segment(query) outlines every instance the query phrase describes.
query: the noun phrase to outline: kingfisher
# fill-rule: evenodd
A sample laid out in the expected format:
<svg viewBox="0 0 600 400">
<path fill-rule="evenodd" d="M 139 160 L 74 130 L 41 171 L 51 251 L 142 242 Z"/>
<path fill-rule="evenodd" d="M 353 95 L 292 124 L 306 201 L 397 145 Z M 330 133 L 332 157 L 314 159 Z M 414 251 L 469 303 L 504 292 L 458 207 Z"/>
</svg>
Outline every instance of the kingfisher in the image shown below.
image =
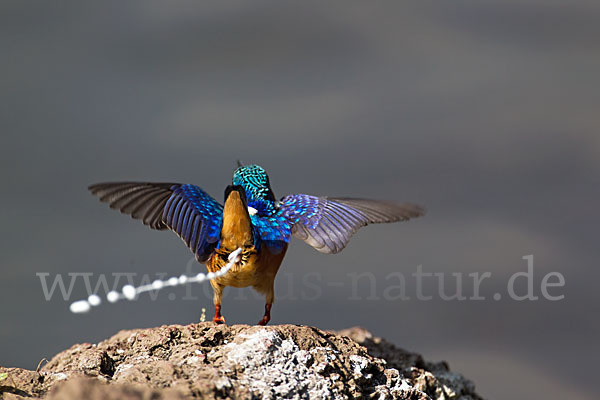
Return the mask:
<svg viewBox="0 0 600 400">
<path fill-rule="evenodd" d="M 91 193 L 110 206 L 156 230 L 171 230 L 181 238 L 192 252 L 199 263 L 205 264 L 208 271 L 216 273 L 227 264 L 229 255 L 238 249 L 242 249 L 237 262 L 226 274 L 209 280 L 214 292 L 213 300 L 215 309 L 214 323 L 226 323 L 221 311 L 222 295 L 225 287 L 229 286 L 238 288 L 250 286 L 265 296 L 265 312 L 258 325 L 266 325 L 271 318 L 271 309 L 275 299 L 274 281 L 292 237 L 300 239 L 320 252 L 331 254 L 340 252 L 359 228 L 368 224 L 398 222 L 424 215 L 425 211 L 421 206 L 409 203 L 398 203 L 359 198 L 339 197 L 324 197 L 305 194 L 290 194 L 276 201 L 267 172 L 259 165 L 243 165 L 238 162 L 238 168 L 234 171 L 232 183 L 226 187 L 223 205 L 199 187 L 191 184 L 156 182 L 110 182 L 94 184 L 88 187 Z"/>
</svg>

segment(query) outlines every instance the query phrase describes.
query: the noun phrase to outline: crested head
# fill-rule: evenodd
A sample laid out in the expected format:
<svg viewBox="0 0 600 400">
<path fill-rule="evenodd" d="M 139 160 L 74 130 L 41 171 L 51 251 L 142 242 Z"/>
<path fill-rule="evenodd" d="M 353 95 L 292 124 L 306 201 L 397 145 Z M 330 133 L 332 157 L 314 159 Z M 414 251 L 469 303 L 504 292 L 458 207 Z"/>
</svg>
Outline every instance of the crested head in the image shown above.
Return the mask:
<svg viewBox="0 0 600 400">
<path fill-rule="evenodd" d="M 233 175 L 233 185 L 238 185 L 243 187 L 249 202 L 262 200 L 275 201 L 274 195 L 270 186 L 269 178 L 267 172 L 261 167 L 257 165 L 244 165 L 236 169 Z"/>
</svg>

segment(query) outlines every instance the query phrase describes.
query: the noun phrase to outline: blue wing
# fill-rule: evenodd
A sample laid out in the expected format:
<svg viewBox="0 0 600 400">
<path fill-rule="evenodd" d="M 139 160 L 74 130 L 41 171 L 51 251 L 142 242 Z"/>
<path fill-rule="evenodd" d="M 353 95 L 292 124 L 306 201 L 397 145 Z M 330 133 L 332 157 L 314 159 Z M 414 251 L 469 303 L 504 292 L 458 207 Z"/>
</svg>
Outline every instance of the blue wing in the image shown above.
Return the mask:
<svg viewBox="0 0 600 400">
<path fill-rule="evenodd" d="M 302 194 L 288 195 L 282 199 L 278 210 L 274 217 L 277 219 L 286 221 L 285 226 L 289 225 L 291 235 L 304 241 L 319 251 L 325 253 L 337 253 L 345 247 L 354 233 L 361 227 L 370 224 L 403 221 L 416 217 L 424 215 L 424 208 L 407 202 L 398 204 L 368 199 L 318 197 Z"/>
<path fill-rule="evenodd" d="M 89 187 L 90 191 L 99 197 L 101 201 L 109 203 L 110 207 L 118 210 L 136 219 L 141 219 L 143 223 L 154 229 L 170 229 L 178 235 L 192 251 L 199 262 L 205 262 L 218 243 L 221 230 L 223 206 L 197 186 L 187 184 L 169 183 L 123 182 L 95 184 Z"/>
<path fill-rule="evenodd" d="M 223 206 L 197 186 L 187 184 L 172 188 L 173 193 L 166 203 L 163 212 L 163 219 L 166 225 L 176 233 L 185 242 L 195 255 L 198 262 L 205 262 L 218 244 L 222 222 Z"/>
</svg>

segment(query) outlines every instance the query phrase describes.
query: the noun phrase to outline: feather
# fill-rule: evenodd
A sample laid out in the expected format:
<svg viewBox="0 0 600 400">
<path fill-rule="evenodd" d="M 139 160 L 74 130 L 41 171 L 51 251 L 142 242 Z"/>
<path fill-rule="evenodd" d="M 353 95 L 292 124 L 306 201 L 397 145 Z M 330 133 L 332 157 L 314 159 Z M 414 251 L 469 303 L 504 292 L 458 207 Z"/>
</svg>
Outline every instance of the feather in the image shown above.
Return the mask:
<svg viewBox="0 0 600 400">
<path fill-rule="evenodd" d="M 291 235 L 304 241 L 319 251 L 325 253 L 336 253 L 344 249 L 353 234 L 361 227 L 369 224 L 394 222 L 403 221 L 424 215 L 424 209 L 420 206 L 408 203 L 394 203 L 367 199 L 347 198 L 329 198 L 299 194 L 283 197 L 278 213 L 292 225 Z"/>
<path fill-rule="evenodd" d="M 136 219 L 141 219 L 143 223 L 153 229 L 163 230 L 170 229 L 178 235 L 194 253 L 198 262 L 205 262 L 217 243 L 221 224 L 223 206 L 197 186 L 174 183 L 124 182 L 110 182 L 91 185 L 88 189 L 103 202 L 108 203 L 111 208 L 116 209 Z"/>
</svg>

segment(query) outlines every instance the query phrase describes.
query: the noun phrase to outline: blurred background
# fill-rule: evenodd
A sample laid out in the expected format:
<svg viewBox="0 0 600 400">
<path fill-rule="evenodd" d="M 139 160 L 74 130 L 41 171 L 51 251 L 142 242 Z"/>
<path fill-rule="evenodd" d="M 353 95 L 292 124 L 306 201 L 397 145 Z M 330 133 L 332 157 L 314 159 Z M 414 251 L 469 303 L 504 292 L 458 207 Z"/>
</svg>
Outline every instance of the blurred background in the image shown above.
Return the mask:
<svg viewBox="0 0 600 400">
<path fill-rule="evenodd" d="M 99 307 L 87 315 L 73 315 L 58 291 L 46 302 L 38 272 L 48 273 L 48 283 L 62 273 L 68 290 L 70 272 L 106 274 L 111 284 L 115 272 L 168 276 L 204 270 L 174 234 L 153 231 L 101 204 L 85 190 L 90 183 L 111 180 L 173 181 L 198 184 L 220 201 L 238 159 L 267 168 L 277 197 L 290 193 L 366 197 L 415 202 L 427 206 L 427 217 L 405 223 L 362 228 L 340 255 L 323 255 L 301 242 L 293 242 L 278 277 L 272 324 L 290 323 L 337 329 L 359 325 L 431 360 L 448 360 L 452 368 L 473 380 L 482 396 L 489 398 L 598 399 L 596 373 L 599 351 L 598 261 L 600 120 L 600 5 L 594 1 L 576 0 L 565 2 L 546 0 L 378 2 L 211 2 L 37 2 L 18 0 L 0 2 L 0 161 L 1 187 L 0 365 L 35 368 L 42 357 L 47 358 L 77 342 L 97 342 L 123 329 L 198 321 L 201 307 L 213 314 L 209 286 L 192 288 L 198 300 L 186 300 L 186 288 L 161 291 L 155 302 L 145 295 L 139 301 Z M 437 281 L 428 281 L 423 290 L 434 299 L 418 301 L 411 277 L 419 265 L 427 272 L 460 273 L 492 273 L 480 288 L 484 301 L 443 301 L 437 294 Z M 229 323 L 256 323 L 262 314 L 263 300 L 250 291 L 230 289 L 222 307 Z M 493 300 L 492 293 L 505 293 L 510 275 L 527 270 L 523 255 L 534 255 L 534 288 L 538 301 Z M 548 272 L 561 272 L 566 284 L 549 292 L 565 299 L 551 302 L 541 297 L 539 284 Z M 389 277 L 397 271 L 406 276 L 408 300 L 386 300 L 383 291 L 398 282 Z M 83 280 L 74 281 L 71 300 L 87 296 Z M 363 279 L 352 285 L 352 275 L 368 271 L 375 280 Z M 464 291 L 469 296 L 473 289 L 464 281 Z"/>
</svg>

